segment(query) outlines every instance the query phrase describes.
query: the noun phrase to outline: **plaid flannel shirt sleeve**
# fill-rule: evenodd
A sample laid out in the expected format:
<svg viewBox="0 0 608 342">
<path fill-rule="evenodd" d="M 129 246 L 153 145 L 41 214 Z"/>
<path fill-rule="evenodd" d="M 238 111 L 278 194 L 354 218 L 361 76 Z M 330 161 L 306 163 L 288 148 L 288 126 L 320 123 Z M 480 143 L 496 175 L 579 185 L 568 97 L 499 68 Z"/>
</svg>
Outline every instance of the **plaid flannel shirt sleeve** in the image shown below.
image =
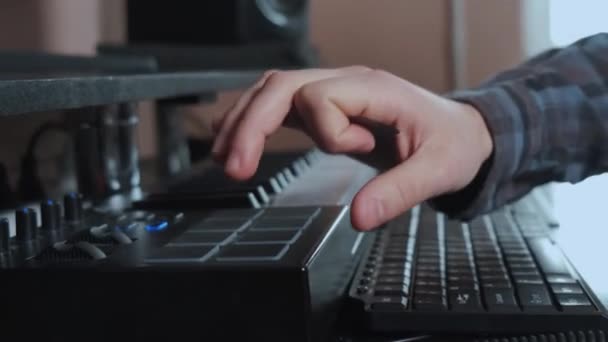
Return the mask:
<svg viewBox="0 0 608 342">
<path fill-rule="evenodd" d="M 565 182 L 576 183 L 590 176 L 608 171 L 608 33 L 602 33 L 582 39 L 568 46 L 549 50 L 512 69 L 502 72 L 473 89 L 458 91 L 447 95 L 450 99 L 467 103 L 477 108 L 485 119 L 494 143 L 493 153 L 480 170 L 474 181 L 466 188 L 456 193 L 448 194 L 429 200 L 431 206 L 454 218 L 471 219 L 478 215 L 494 210 L 525 195 L 535 187 L 550 182 Z"/>
</svg>

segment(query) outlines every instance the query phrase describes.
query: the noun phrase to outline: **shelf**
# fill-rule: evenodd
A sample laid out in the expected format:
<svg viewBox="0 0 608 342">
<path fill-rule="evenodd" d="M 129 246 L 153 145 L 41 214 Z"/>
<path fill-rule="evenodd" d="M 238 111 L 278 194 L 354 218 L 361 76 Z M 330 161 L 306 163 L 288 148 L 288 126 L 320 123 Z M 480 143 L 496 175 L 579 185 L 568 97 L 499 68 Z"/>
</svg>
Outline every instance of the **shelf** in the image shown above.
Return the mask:
<svg viewBox="0 0 608 342">
<path fill-rule="evenodd" d="M 118 73 L 98 74 L 94 72 L 83 73 L 66 71 L 53 73 L 45 72 L 26 73 L 22 72 L 0 72 L 0 117 L 29 113 L 81 108 L 119 103 L 187 96 L 194 96 L 206 93 L 237 89 L 249 86 L 261 75 L 263 71 L 219 71 L 126 74 Z"/>
</svg>

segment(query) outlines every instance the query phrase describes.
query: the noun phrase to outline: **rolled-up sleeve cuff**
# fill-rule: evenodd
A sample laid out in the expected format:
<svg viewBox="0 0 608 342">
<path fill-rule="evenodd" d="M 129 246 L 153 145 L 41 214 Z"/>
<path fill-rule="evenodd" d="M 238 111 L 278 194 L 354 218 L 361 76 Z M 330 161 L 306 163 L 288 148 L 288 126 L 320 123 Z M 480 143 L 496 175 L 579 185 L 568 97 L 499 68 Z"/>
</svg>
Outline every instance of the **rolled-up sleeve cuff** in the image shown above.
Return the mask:
<svg viewBox="0 0 608 342">
<path fill-rule="evenodd" d="M 476 90 L 469 90 L 452 93 L 445 97 L 474 106 L 482 114 L 493 140 L 493 152 L 481 167 L 473 181 L 466 187 L 458 192 L 442 195 L 427 201 L 430 206 L 452 218 L 466 220 L 472 219 L 479 215 L 489 212 L 501 206 L 508 197 L 502 191 L 508 191 L 510 181 L 515 173 L 524 148 L 523 141 L 522 112 L 508 92 L 500 86 Z"/>
</svg>

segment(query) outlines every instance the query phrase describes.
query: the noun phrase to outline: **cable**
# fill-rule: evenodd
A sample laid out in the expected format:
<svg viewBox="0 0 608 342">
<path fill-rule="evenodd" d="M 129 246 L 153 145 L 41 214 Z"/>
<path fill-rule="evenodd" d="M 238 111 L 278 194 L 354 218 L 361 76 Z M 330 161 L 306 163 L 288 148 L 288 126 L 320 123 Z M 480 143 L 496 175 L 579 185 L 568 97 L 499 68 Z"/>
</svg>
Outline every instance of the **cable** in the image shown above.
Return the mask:
<svg viewBox="0 0 608 342">
<path fill-rule="evenodd" d="M 18 181 L 18 191 L 19 199 L 23 201 L 29 201 L 38 200 L 45 197 L 45 191 L 38 173 L 38 162 L 35 155 L 35 149 L 41 137 L 48 131 L 52 131 L 67 132 L 67 127 L 63 122 L 55 121 L 49 121 L 42 124 L 33 134 L 29 141 L 24 155 L 21 161 L 21 168 L 20 177 Z"/>
<path fill-rule="evenodd" d="M 15 207 L 17 202 L 15 193 L 14 192 L 10 185 L 8 174 L 6 167 L 3 163 L 0 163 L 0 209 L 10 209 Z"/>
</svg>

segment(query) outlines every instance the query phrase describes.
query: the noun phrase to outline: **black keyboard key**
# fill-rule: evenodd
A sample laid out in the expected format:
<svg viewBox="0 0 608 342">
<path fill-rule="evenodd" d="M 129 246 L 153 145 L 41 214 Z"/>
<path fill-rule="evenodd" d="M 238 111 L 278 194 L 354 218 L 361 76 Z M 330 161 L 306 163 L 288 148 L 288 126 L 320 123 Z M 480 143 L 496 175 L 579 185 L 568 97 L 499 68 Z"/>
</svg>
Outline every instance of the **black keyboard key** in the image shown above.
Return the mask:
<svg viewBox="0 0 608 342">
<path fill-rule="evenodd" d="M 486 277 L 493 277 L 491 276 L 500 277 L 506 277 L 507 273 L 506 269 L 502 268 L 489 268 L 485 267 L 483 268 L 479 268 L 477 273 L 481 276 Z"/>
<path fill-rule="evenodd" d="M 482 287 L 487 288 L 511 288 L 512 286 L 511 282 L 508 280 L 503 280 L 501 281 L 492 281 L 482 282 Z"/>
<path fill-rule="evenodd" d="M 472 276 L 448 276 L 448 283 L 451 284 L 466 284 L 475 283 L 477 279 Z"/>
<path fill-rule="evenodd" d="M 485 288 L 484 291 L 484 300 L 489 311 L 494 312 L 511 312 L 518 311 L 519 308 L 515 300 L 514 294 L 512 289 L 504 288 Z"/>
<path fill-rule="evenodd" d="M 534 269 L 538 270 L 538 269 L 537 265 L 533 262 L 527 262 L 523 263 L 509 263 L 509 267 L 511 270 L 528 269 Z"/>
<path fill-rule="evenodd" d="M 539 275 L 540 273 L 537 268 L 533 267 L 511 267 L 511 274 L 516 275 Z"/>
<path fill-rule="evenodd" d="M 437 259 L 439 259 L 440 255 L 440 252 L 438 251 L 420 251 L 418 254 L 418 258 L 430 258 L 434 260 Z"/>
<path fill-rule="evenodd" d="M 511 269 L 511 272 L 510 272 L 513 277 L 541 277 L 540 272 L 539 272 L 536 270 L 532 269 L 524 271 L 520 270 L 515 270 Z"/>
<path fill-rule="evenodd" d="M 374 295 L 378 297 L 395 297 L 408 296 L 408 287 L 404 285 L 398 286 L 400 285 L 382 285 L 374 287 Z"/>
<path fill-rule="evenodd" d="M 457 291 L 449 291 L 449 297 L 450 309 L 456 311 L 481 311 L 482 309 L 481 304 L 479 298 L 479 293 L 475 291 L 467 290 L 461 290 Z"/>
<path fill-rule="evenodd" d="M 382 297 L 377 297 L 373 298 L 371 302 L 372 302 L 371 307 L 373 310 L 384 311 L 401 311 L 406 309 L 408 304 L 408 297 L 398 297 L 384 296 Z"/>
<path fill-rule="evenodd" d="M 459 284 L 449 284 L 448 286 L 448 290 L 451 291 L 461 291 L 466 290 L 479 291 L 479 287 L 480 288 L 478 283 L 461 283 Z"/>
<path fill-rule="evenodd" d="M 559 284 L 553 284 L 551 285 L 552 291 L 556 294 L 583 294 L 584 292 L 580 285 L 576 284 L 561 284 L 557 283 Z"/>
<path fill-rule="evenodd" d="M 544 284 L 543 280 L 540 275 L 535 275 L 533 276 L 513 276 L 514 282 L 518 284 Z"/>
<path fill-rule="evenodd" d="M 449 266 L 447 272 L 448 276 L 461 277 L 472 277 L 474 276 L 474 272 L 471 268 L 467 269 L 463 268 L 451 268 Z"/>
<path fill-rule="evenodd" d="M 380 264 L 382 265 L 382 269 L 401 268 L 407 268 L 411 267 L 411 263 L 409 262 L 397 263 L 389 262 L 388 262 Z"/>
<path fill-rule="evenodd" d="M 431 278 L 427 279 L 423 278 L 416 278 L 415 283 L 416 286 L 420 286 L 422 287 L 426 286 L 431 287 L 437 287 L 441 286 L 441 283 L 439 278 L 435 279 L 436 278 Z"/>
<path fill-rule="evenodd" d="M 556 297 L 559 304 L 564 312 L 591 312 L 596 310 L 589 300 L 584 294 L 558 294 Z"/>
<path fill-rule="evenodd" d="M 485 283 L 485 282 L 489 283 L 496 282 L 500 282 L 509 281 L 509 279 L 507 275 L 505 274 L 486 275 L 482 274 L 478 277 L 480 277 L 481 281 Z"/>
<path fill-rule="evenodd" d="M 534 261 L 531 257 L 510 256 L 506 256 L 507 263 L 510 265 L 513 264 L 529 263 L 528 264 L 535 262 Z"/>
<path fill-rule="evenodd" d="M 520 302 L 524 310 L 531 311 L 554 311 L 554 308 L 550 298 L 549 293 L 544 285 L 539 285 L 521 284 L 517 286 Z"/>
<path fill-rule="evenodd" d="M 480 267 L 484 267 L 496 269 L 499 269 L 504 267 L 504 262 L 503 264 L 502 260 L 487 260 L 489 261 L 476 260 L 475 263 L 477 265 Z"/>
<path fill-rule="evenodd" d="M 568 275 L 570 274 L 561 252 L 548 238 L 536 238 L 529 240 L 530 247 L 538 262 L 543 272 L 547 275 Z"/>
<path fill-rule="evenodd" d="M 400 276 L 404 275 L 405 271 L 405 269 L 403 268 L 393 268 L 385 269 L 387 268 L 382 268 L 379 273 L 380 278 L 381 277 Z"/>
<path fill-rule="evenodd" d="M 431 295 L 421 294 L 419 295 L 415 295 L 414 300 L 414 306 L 416 310 L 425 311 L 441 311 L 446 309 L 447 305 L 446 301 L 444 296 L 438 295 Z"/>
<path fill-rule="evenodd" d="M 548 275 L 546 278 L 548 283 L 555 284 L 577 284 L 577 281 L 573 278 L 568 275 Z"/>
<path fill-rule="evenodd" d="M 439 285 L 427 286 L 425 286 L 415 285 L 414 289 L 414 293 L 417 295 L 442 295 L 443 293 L 443 287 Z"/>
<path fill-rule="evenodd" d="M 386 254 L 382 256 L 383 261 L 389 263 L 404 263 L 410 261 L 407 255 L 403 254 L 398 254 L 392 253 L 390 254 Z"/>
<path fill-rule="evenodd" d="M 416 274 L 417 279 L 421 280 L 422 281 L 430 281 L 435 282 L 433 281 L 438 281 L 441 277 L 440 273 L 436 272 L 418 271 Z"/>
<path fill-rule="evenodd" d="M 438 265 L 439 263 L 439 258 L 432 258 L 427 257 L 423 258 L 419 258 L 417 259 L 417 263 L 421 264 L 434 265 Z"/>
<path fill-rule="evenodd" d="M 453 255 L 448 255 L 447 258 L 448 264 L 450 264 L 453 262 L 458 262 L 458 261 L 462 262 L 466 262 L 470 261 L 470 256 L 465 254 L 451 254 Z"/>
<path fill-rule="evenodd" d="M 404 284 L 405 284 L 405 280 L 403 276 L 381 276 L 376 279 L 377 284 L 397 285 Z"/>
<path fill-rule="evenodd" d="M 441 267 L 439 267 L 439 263 L 438 263 L 434 265 L 417 265 L 416 268 L 419 272 L 429 272 L 438 273 L 441 271 Z"/>
</svg>

